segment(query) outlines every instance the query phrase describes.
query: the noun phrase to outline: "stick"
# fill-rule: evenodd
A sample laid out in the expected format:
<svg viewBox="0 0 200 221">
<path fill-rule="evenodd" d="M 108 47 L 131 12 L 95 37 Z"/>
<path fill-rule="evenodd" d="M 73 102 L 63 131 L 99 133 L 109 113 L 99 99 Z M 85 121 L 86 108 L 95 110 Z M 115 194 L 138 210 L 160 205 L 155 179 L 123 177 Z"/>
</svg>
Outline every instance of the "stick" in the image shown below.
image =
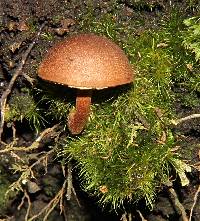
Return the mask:
<svg viewBox="0 0 200 221">
<path fill-rule="evenodd" d="M 200 114 L 193 114 L 179 119 L 177 120 L 172 120 L 171 122 L 175 125 L 177 125 L 187 120 L 193 119 L 196 118 L 200 118 Z"/>
<path fill-rule="evenodd" d="M 67 191 L 66 196 L 67 200 L 70 200 L 71 199 L 71 195 L 73 187 L 72 180 L 72 167 L 71 163 L 68 163 L 68 167 L 67 182 Z"/>
<path fill-rule="evenodd" d="M 197 202 L 198 196 L 198 195 L 200 192 L 200 184 L 194 196 L 194 200 L 193 198 L 194 201 L 190 211 L 189 221 L 191 221 L 194 208 Z"/>
<path fill-rule="evenodd" d="M 144 218 L 142 214 L 138 209 L 137 211 L 139 214 L 142 221 L 146 221 L 148 220 Z"/>
<path fill-rule="evenodd" d="M 56 136 L 56 134 L 54 134 L 55 130 L 58 128 L 59 124 L 57 124 L 50 128 L 47 128 L 43 131 L 41 133 L 31 145 L 27 147 L 25 146 L 16 147 L 12 145 L 12 142 L 11 145 L 7 145 L 8 147 L 9 148 L 2 149 L 0 150 L 0 154 L 8 153 L 9 152 L 16 151 L 29 152 L 38 148 L 39 148 L 39 146 L 43 138 L 44 139 L 45 137 L 52 136 Z"/>
<path fill-rule="evenodd" d="M 179 200 L 177 195 L 174 189 L 171 187 L 170 189 L 169 187 L 170 196 L 174 204 L 176 209 L 179 211 L 177 211 L 180 215 L 181 213 L 182 219 L 184 221 L 189 221 L 187 217 L 186 212 L 184 207 Z"/>
<path fill-rule="evenodd" d="M 14 84 L 19 75 L 21 75 L 22 71 L 23 68 L 31 51 L 39 37 L 43 28 L 45 25 L 45 23 L 43 23 L 40 28 L 35 38 L 31 44 L 29 46 L 25 52 L 22 56 L 21 61 L 18 66 L 11 79 L 7 88 L 3 93 L 0 101 L 1 107 L 1 111 L 0 128 L 0 142 L 2 138 L 2 136 L 5 120 L 5 111 L 7 99 L 12 90 Z"/>
</svg>

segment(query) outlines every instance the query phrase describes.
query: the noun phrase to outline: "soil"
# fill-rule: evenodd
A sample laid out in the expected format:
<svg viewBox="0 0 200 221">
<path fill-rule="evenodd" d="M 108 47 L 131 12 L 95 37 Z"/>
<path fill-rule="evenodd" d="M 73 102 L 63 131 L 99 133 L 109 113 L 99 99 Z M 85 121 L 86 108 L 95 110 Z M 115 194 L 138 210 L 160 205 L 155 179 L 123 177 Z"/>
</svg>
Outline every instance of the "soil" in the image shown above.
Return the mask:
<svg viewBox="0 0 200 221">
<path fill-rule="evenodd" d="M 31 52 L 24 69 L 23 73 L 36 80 L 37 65 L 48 48 L 56 42 L 69 34 L 79 32 L 79 22 L 77 18 L 84 14 L 91 1 L 73 0 L 30 0 L 0 0 L 0 95 L 5 90 L 21 58 L 21 56 L 27 48 L 35 35 L 35 29 L 45 22 L 44 31 L 51 33 L 55 37 L 47 36 L 43 36 Z M 122 220 L 126 221 L 128 219 L 121 219 L 122 215 L 105 209 L 103 211 L 97 206 L 95 198 L 91 198 L 81 191 L 77 181 L 75 179 L 75 186 L 81 206 L 81 208 L 75 197 L 65 203 L 65 216 L 60 215 L 59 208 L 55 209 L 48 220 L 67 220 L 71 221 L 108 220 L 117 221 Z M 137 7 L 132 1 L 126 0 L 121 0 L 118 7 L 122 8 L 122 19 L 127 21 L 132 18 L 137 18 L 137 13 L 141 14 L 145 21 L 145 28 L 155 27 L 158 23 L 160 16 L 168 16 L 171 5 L 171 1 L 155 0 L 151 0 L 152 6 L 152 11 L 147 7 Z M 175 207 L 165 188 L 158 195 L 153 212 L 143 208 L 143 202 L 129 209 L 133 216 L 133 220 L 142 220 L 137 210 L 140 210 L 148 221 L 166 221 L 181 220 L 180 212 Z M 54 192 L 60 188 L 62 177 L 60 165 L 54 165 L 54 160 L 52 159 L 52 165 L 49 169 L 48 173 L 40 178 L 40 185 L 46 185 L 46 189 L 31 195 L 33 209 L 32 213 L 37 213 L 48 203 L 51 198 L 47 193 L 49 188 L 54 188 Z M 175 129 L 177 133 L 183 135 L 182 144 L 183 148 L 181 153 L 188 153 L 188 142 L 191 146 L 190 154 L 187 160 L 192 161 L 192 164 L 199 163 L 198 146 L 200 142 L 200 129 L 199 120 L 194 120 L 191 122 L 185 122 Z M 176 190 L 186 211 L 189 212 L 193 202 L 194 195 L 199 184 L 199 173 L 194 169 L 189 175 L 190 181 L 190 185 L 186 187 L 182 188 L 176 183 Z M 17 196 L 16 199 L 5 208 L 0 210 L 0 218 L 11 217 L 11 220 L 23 221 L 27 208 L 27 204 L 18 210 L 16 209 L 20 202 L 21 196 Z M 112 1 L 100 0 L 96 0 L 92 2 L 97 17 L 101 13 L 106 13 L 112 11 Z M 20 145 L 28 146 L 34 140 L 34 134 L 25 126 L 18 134 Z M 182 106 L 177 103 L 176 110 L 180 117 L 200 112 L 200 108 L 192 109 Z M 18 93 L 19 89 L 28 85 L 31 87 L 31 79 L 19 78 L 13 92 Z M 200 204 L 197 203 L 194 210 L 193 221 L 200 221 Z M 173 1 L 180 7 L 187 8 L 185 1 Z M 10 132 L 9 128 L 4 136 L 4 141 L 9 142 L 10 137 Z M 3 164 L 10 159 L 5 157 Z M 136 31 L 142 32 L 141 28 Z M 190 10 L 190 15 L 194 11 Z"/>
</svg>

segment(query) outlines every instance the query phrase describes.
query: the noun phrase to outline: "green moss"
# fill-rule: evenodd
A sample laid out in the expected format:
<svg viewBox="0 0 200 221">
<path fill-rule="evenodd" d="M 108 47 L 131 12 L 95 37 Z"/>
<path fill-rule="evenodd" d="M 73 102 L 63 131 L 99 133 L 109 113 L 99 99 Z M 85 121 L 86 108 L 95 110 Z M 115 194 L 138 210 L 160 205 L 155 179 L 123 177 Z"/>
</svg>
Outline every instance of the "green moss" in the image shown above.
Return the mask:
<svg viewBox="0 0 200 221">
<path fill-rule="evenodd" d="M 5 211 L 7 207 L 7 206 L 9 203 L 9 199 L 5 197 L 5 193 L 9 187 L 9 183 L 5 180 L 1 182 L 0 185 L 0 213 L 5 213 Z"/>
<path fill-rule="evenodd" d="M 45 32 L 41 34 L 41 38 L 47 41 L 53 41 L 54 39 L 54 35 L 50 32 Z"/>
<path fill-rule="evenodd" d="M 180 97 L 180 99 L 183 105 L 187 107 L 192 107 L 190 108 L 194 107 L 198 107 L 199 105 L 199 98 L 196 93 L 188 93 L 190 94 L 186 94 L 185 96 Z"/>
<path fill-rule="evenodd" d="M 65 124 L 66 125 L 67 118 L 69 113 L 69 110 L 71 107 L 75 102 L 75 95 L 74 90 L 70 88 L 66 88 L 65 86 L 59 85 L 54 85 L 50 84 L 47 82 L 41 82 L 44 84 L 42 84 L 40 89 L 37 89 L 37 94 L 40 100 L 40 104 L 45 107 L 45 112 L 44 114 L 46 118 L 49 122 L 53 121 L 57 121 L 61 124 Z"/>
<path fill-rule="evenodd" d="M 170 131 L 165 131 L 162 120 L 165 121 L 164 115 L 161 121 L 155 114 L 155 107 L 151 106 L 146 106 L 146 116 L 142 114 L 140 109 L 142 104 L 135 104 L 134 100 L 135 96 L 135 92 L 133 88 L 126 95 L 122 95 L 115 101 L 93 106 L 93 113 L 89 123 L 87 129 L 81 137 L 77 138 L 68 138 L 66 146 L 64 150 L 64 154 L 69 154 L 78 161 L 80 168 L 84 187 L 87 191 L 91 191 L 100 196 L 102 203 L 111 203 L 115 209 L 125 200 L 138 200 L 142 197 L 146 198 L 148 204 L 152 205 L 155 189 L 163 181 L 167 178 L 168 171 L 166 165 L 169 158 L 173 157 L 170 148 L 174 143 Z M 106 186 L 108 192 L 101 194 L 101 186 Z M 141 123 L 137 118 L 140 113 L 145 123 Z M 166 140 L 161 141 L 163 134 L 166 136 Z"/>
<path fill-rule="evenodd" d="M 28 22 L 29 32 L 36 33 L 38 29 L 38 26 L 36 21 L 34 20 L 36 19 L 30 18 L 29 17 Z"/>
<path fill-rule="evenodd" d="M 60 154 L 67 159 L 76 159 L 80 172 L 83 188 L 90 193 L 99 196 L 101 204 L 110 203 L 115 210 L 122 204 L 127 201 L 136 201 L 144 197 L 148 205 L 152 207 L 156 191 L 169 180 L 169 173 L 171 166 L 174 166 L 178 173 L 183 177 L 185 167 L 181 167 L 181 174 L 175 162 L 182 162 L 176 160 L 177 156 L 171 150 L 176 144 L 173 134 L 170 129 L 170 120 L 175 118 L 174 101 L 175 103 L 177 95 L 172 91 L 175 86 L 179 88 L 184 87 L 191 88 L 191 79 L 195 78 L 188 69 L 187 64 L 193 63 L 196 68 L 195 60 L 185 50 L 182 43 L 183 39 L 182 30 L 184 31 L 183 18 L 178 11 L 174 10 L 171 15 L 171 18 L 167 21 L 162 21 L 159 28 L 155 30 L 144 30 L 138 35 L 134 36 L 133 31 L 138 26 L 138 22 L 130 21 L 129 26 L 125 23 L 116 21 L 118 18 L 116 10 L 115 16 L 109 13 L 98 18 L 92 17 L 92 13 L 87 17 L 82 20 L 81 27 L 83 32 L 88 31 L 104 35 L 110 38 L 121 46 L 129 58 L 135 70 L 136 75 L 134 83 L 125 90 L 120 88 L 116 89 L 118 96 L 111 96 L 106 100 L 98 99 L 98 92 L 94 100 L 95 104 L 92 107 L 92 113 L 86 129 L 81 136 L 66 138 L 66 145 Z M 100 97 L 105 96 L 99 92 Z"/>
<path fill-rule="evenodd" d="M 169 179 L 170 169 L 173 165 L 179 174 L 180 170 L 176 164 L 177 155 L 171 150 L 176 144 L 171 128 L 171 119 L 176 118 L 174 107 L 177 98 L 182 97 L 181 93 L 174 93 L 174 88 L 186 88 L 189 93 L 198 91 L 199 82 L 198 71 L 199 64 L 195 61 L 195 57 L 185 50 L 183 43 L 183 35 L 185 28 L 180 11 L 173 8 L 170 19 L 160 21 L 155 30 L 144 26 L 146 21 L 142 16 L 127 21 L 122 17 L 118 1 L 114 1 L 113 8 L 109 13 L 102 13 L 96 17 L 92 1 L 87 1 L 87 12 L 78 16 L 80 32 L 92 32 L 100 35 L 104 35 L 116 42 L 126 53 L 135 71 L 135 78 L 134 83 L 126 87 L 119 87 L 115 89 L 94 92 L 92 111 L 88 124 L 83 133 L 79 136 L 72 137 L 67 135 L 66 139 L 58 141 L 65 145 L 58 151 L 58 155 L 63 157 L 64 162 L 74 158 L 79 168 L 82 185 L 85 191 L 98 196 L 102 204 L 109 204 L 116 209 L 126 201 L 137 201 L 144 197 L 151 208 L 157 192 Z M 69 110 L 75 102 L 73 92 L 61 91 L 61 86 L 58 93 L 54 93 L 54 89 L 51 88 L 41 96 L 40 104 L 45 106 L 44 116 L 51 121 L 56 121 L 66 125 L 66 121 Z M 28 110 L 37 110 L 36 105 L 26 104 L 23 112 L 16 104 L 12 106 L 10 102 L 15 118 L 27 116 Z M 196 106 L 198 98 L 191 95 L 193 99 L 185 97 L 190 106 Z M 183 165 L 180 172 L 184 172 Z"/>
<path fill-rule="evenodd" d="M 22 89 L 22 93 L 16 94 L 12 94 L 10 98 L 6 109 L 5 116 L 5 122 L 21 121 L 25 119 L 30 123 L 30 126 L 34 126 L 33 127 L 37 132 L 40 128 L 42 124 L 43 125 L 45 121 L 40 112 L 41 111 L 35 101 L 33 97 L 29 92 L 29 89 Z"/>
<path fill-rule="evenodd" d="M 53 17 L 52 15 L 52 19 L 51 17 L 53 25 L 56 25 L 60 23 L 60 22 L 63 18 L 63 16 L 61 15 L 54 15 Z"/>
<path fill-rule="evenodd" d="M 155 195 L 156 187 L 165 182 L 168 177 L 168 167 L 169 159 L 174 157 L 170 150 L 174 143 L 172 134 L 168 128 L 169 124 L 169 120 L 173 115 L 171 108 L 174 96 L 171 90 L 172 81 L 171 78 L 171 61 L 170 57 L 165 49 L 156 47 L 161 39 L 155 37 L 155 33 L 146 32 L 139 38 L 129 38 L 124 44 L 125 49 L 130 58 L 130 61 L 135 64 L 136 73 L 136 77 L 133 85 L 129 88 L 128 92 L 121 90 L 121 95 L 115 99 L 108 100 L 100 104 L 93 105 L 93 113 L 86 129 L 82 136 L 78 138 L 67 138 L 67 145 L 63 152 L 66 156 L 69 155 L 77 160 L 81 170 L 80 174 L 83 181 L 83 186 L 85 190 L 100 196 L 100 203 L 110 203 L 115 209 L 126 200 L 138 200 L 145 197 L 148 205 L 152 206 L 153 200 Z M 102 194 L 102 187 L 106 187 L 106 192 Z M 141 56 L 136 64 L 138 52 Z"/>
<path fill-rule="evenodd" d="M 5 213 L 5 211 L 7 207 L 7 206 L 11 204 L 12 200 L 16 195 L 16 193 L 10 194 L 10 195 L 6 197 L 5 194 L 8 189 L 10 185 L 10 179 L 9 175 L 10 176 L 7 172 L 6 170 L 5 172 L 5 168 L 0 165 L 0 212 L 1 214 Z"/>
</svg>

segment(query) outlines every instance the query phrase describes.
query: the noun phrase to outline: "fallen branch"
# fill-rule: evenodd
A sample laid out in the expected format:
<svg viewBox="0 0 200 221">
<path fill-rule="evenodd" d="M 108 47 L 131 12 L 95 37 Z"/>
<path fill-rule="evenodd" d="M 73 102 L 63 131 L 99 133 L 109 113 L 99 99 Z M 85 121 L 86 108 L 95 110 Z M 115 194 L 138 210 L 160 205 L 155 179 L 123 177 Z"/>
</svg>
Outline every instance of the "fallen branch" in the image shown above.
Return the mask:
<svg viewBox="0 0 200 221">
<path fill-rule="evenodd" d="M 17 78 L 21 75 L 22 71 L 23 68 L 30 53 L 32 49 L 36 43 L 40 35 L 42 30 L 45 25 L 45 23 L 43 23 L 40 28 L 35 38 L 29 46 L 25 52 L 22 56 L 21 61 L 18 66 L 11 79 L 7 88 L 3 93 L 1 97 L 0 103 L 1 105 L 1 111 L 0 128 L 0 142 L 2 138 L 2 137 L 5 120 L 5 111 L 6 107 L 7 99 L 12 90 L 14 84 Z"/>
<path fill-rule="evenodd" d="M 172 124 L 177 125 L 185 121 L 190 120 L 196 118 L 200 118 L 200 114 L 194 114 L 187 116 L 176 120 L 172 120 L 171 123 L 174 123 Z"/>
</svg>

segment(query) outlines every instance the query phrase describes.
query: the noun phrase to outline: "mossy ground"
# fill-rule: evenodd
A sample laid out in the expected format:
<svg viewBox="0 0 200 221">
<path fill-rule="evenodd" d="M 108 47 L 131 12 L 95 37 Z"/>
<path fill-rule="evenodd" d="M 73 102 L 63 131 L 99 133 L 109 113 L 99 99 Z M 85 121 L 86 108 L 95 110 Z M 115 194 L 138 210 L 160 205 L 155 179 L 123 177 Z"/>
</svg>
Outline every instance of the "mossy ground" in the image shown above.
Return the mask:
<svg viewBox="0 0 200 221">
<path fill-rule="evenodd" d="M 107 36 L 120 45 L 124 49 L 132 64 L 135 71 L 135 82 L 125 91 L 122 90 L 120 95 L 116 98 L 111 96 L 107 100 L 93 105 L 90 120 L 83 134 L 74 138 L 66 137 L 66 145 L 63 151 L 66 157 L 70 157 L 77 160 L 84 189 L 99 196 L 101 203 L 111 203 L 115 209 L 127 201 L 136 201 L 144 197 L 148 205 L 152 206 L 156 191 L 169 180 L 171 165 L 175 166 L 177 171 L 184 169 L 180 167 L 179 161 L 175 164 L 178 154 L 171 151 L 176 145 L 176 141 L 172 132 L 171 120 L 177 117 L 175 112 L 174 105 L 179 94 L 174 93 L 174 88 L 187 88 L 189 92 L 194 91 L 194 86 L 198 92 L 199 75 L 193 73 L 188 69 L 188 65 L 192 65 L 193 69 L 198 69 L 199 65 L 194 58 L 183 46 L 184 33 L 187 35 L 185 27 L 183 23 L 184 18 L 179 10 L 173 9 L 168 19 L 161 22 L 157 28 L 149 30 L 144 30 L 138 35 L 133 33 L 138 27 L 138 22 L 131 21 L 127 24 L 116 22 L 119 18 L 118 14 L 107 14 L 95 19 L 90 10 L 88 17 L 82 20 L 81 29 L 83 32 L 87 31 Z M 195 96 L 190 99 L 182 98 L 187 105 L 195 104 Z"/>
<path fill-rule="evenodd" d="M 58 122 L 63 126 L 63 135 L 56 144 L 58 157 L 63 164 L 74 159 L 78 168 L 81 186 L 87 193 L 97 196 L 102 206 L 108 205 L 117 210 L 125 203 L 133 203 L 145 197 L 148 206 L 152 208 L 157 192 L 173 178 L 171 172 L 174 168 L 181 179 L 185 179 L 185 172 L 188 168 L 180 159 L 184 159 L 177 147 L 181 142 L 181 134 L 176 132 L 171 121 L 179 117 L 176 111 L 177 103 L 181 103 L 182 107 L 199 108 L 199 63 L 195 54 L 185 48 L 186 42 L 190 43 L 190 35 L 193 28 L 189 30 L 183 21 L 188 17 L 188 12 L 194 13 L 196 2 L 190 1 L 187 7 L 183 8 L 178 4 L 167 6 L 168 13 L 163 13 L 166 7 L 157 1 L 148 2 L 142 1 L 129 1 L 128 6 L 118 1 L 110 1 L 97 7 L 92 1 L 85 1 L 84 9 L 77 12 L 76 19 L 78 24 L 74 32 L 91 32 L 106 36 L 118 44 L 126 53 L 135 71 L 135 79 L 132 85 L 94 92 L 92 110 L 88 124 L 82 134 L 74 137 L 69 134 L 65 124 L 70 109 L 75 103 L 75 91 L 66 89 L 60 86 L 55 86 L 39 81 L 33 88 L 22 91 L 17 96 L 13 93 L 8 102 L 7 119 L 9 123 L 13 121 L 29 121 L 34 132 Z M 42 36 L 42 43 L 49 43 L 57 38 L 54 32 L 49 29 Z M 50 26 L 54 27 L 63 16 L 54 16 L 50 22 Z M 35 54 L 42 54 L 42 48 L 38 44 Z M 66 93 L 65 99 L 59 95 Z M 187 161 L 192 151 L 188 151 Z"/>
</svg>

